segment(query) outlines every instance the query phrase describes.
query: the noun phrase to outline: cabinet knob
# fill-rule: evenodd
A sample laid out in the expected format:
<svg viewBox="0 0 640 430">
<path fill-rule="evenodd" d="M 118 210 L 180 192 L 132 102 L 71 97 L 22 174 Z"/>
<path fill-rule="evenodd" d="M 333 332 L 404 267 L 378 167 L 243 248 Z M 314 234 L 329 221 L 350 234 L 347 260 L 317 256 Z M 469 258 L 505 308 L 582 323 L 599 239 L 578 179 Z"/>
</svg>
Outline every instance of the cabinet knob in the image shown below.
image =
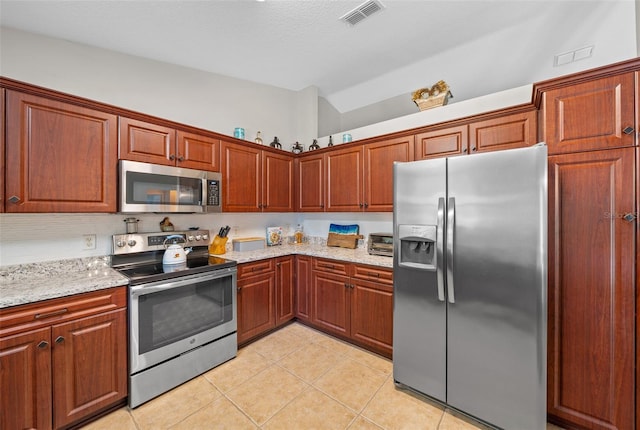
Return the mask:
<svg viewBox="0 0 640 430">
<path fill-rule="evenodd" d="M 633 133 L 635 131 L 633 127 L 629 126 L 622 130 L 625 134 L 629 135 Z"/>
<path fill-rule="evenodd" d="M 47 347 L 49 344 L 48 342 L 43 340 L 44 341 L 39 342 L 37 346 L 39 349 L 43 349 Z"/>
<path fill-rule="evenodd" d="M 623 218 L 625 221 L 632 222 L 638 217 L 636 213 L 628 213 L 624 215 Z"/>
<path fill-rule="evenodd" d="M 464 147 L 466 148 L 463 148 L 463 153 L 465 153 L 465 155 L 468 151 L 468 148 Z"/>
<path fill-rule="evenodd" d="M 179 156 L 178 159 L 179 162 L 183 162 L 185 159 L 183 156 Z"/>
<path fill-rule="evenodd" d="M 364 204 L 363 206 L 363 203 L 359 203 L 359 207 L 362 208 L 363 208 Z"/>
<path fill-rule="evenodd" d="M 476 152 L 477 150 L 477 148 L 476 147 L 472 147 L 472 152 Z"/>
<path fill-rule="evenodd" d="M 11 196 L 8 200 L 8 202 L 13 203 L 18 203 L 21 199 L 17 196 L 13 195 L 15 196 Z"/>
<path fill-rule="evenodd" d="M 66 339 L 62 336 L 58 336 L 55 340 L 56 345 L 57 344 L 60 344 L 64 342 L 65 340 Z"/>
<path fill-rule="evenodd" d="M 173 161 L 176 159 L 175 155 L 173 154 L 172 153 L 169 157 L 170 160 Z"/>
<path fill-rule="evenodd" d="M 242 287 L 237 287 L 237 291 L 240 292 Z"/>
</svg>

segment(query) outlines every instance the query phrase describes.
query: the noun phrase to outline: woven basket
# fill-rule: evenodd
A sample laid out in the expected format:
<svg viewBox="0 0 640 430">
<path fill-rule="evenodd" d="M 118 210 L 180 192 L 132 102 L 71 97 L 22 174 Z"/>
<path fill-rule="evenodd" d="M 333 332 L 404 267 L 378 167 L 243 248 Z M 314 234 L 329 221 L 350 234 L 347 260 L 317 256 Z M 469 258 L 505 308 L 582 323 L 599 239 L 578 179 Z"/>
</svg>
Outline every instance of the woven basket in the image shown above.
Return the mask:
<svg viewBox="0 0 640 430">
<path fill-rule="evenodd" d="M 417 105 L 420 111 L 423 111 L 435 107 L 446 105 L 451 94 L 449 91 L 445 93 L 441 93 L 436 96 L 432 96 L 428 98 L 422 98 L 414 100 L 415 104 Z"/>
</svg>

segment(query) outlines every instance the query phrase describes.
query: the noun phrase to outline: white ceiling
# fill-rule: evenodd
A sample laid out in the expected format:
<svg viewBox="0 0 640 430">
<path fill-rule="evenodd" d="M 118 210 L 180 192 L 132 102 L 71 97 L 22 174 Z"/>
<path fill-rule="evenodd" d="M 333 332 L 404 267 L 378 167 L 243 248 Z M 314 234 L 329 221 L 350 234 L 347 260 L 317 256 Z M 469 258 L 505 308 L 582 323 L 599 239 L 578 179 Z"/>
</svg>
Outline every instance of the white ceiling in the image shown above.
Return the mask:
<svg viewBox="0 0 640 430">
<path fill-rule="evenodd" d="M 636 7 L 633 0 L 566 1 L 484 0 L 380 0 L 386 8 L 353 27 L 339 21 L 339 17 L 361 4 L 365 0 L 311 0 L 141 1 L 0 0 L 0 25 L 152 59 L 293 90 L 314 86 L 341 113 L 432 85 L 441 78 L 450 84 L 454 102 L 636 57 Z M 554 67 L 554 55 L 581 48 L 594 45 L 593 56 L 564 66 Z"/>
</svg>

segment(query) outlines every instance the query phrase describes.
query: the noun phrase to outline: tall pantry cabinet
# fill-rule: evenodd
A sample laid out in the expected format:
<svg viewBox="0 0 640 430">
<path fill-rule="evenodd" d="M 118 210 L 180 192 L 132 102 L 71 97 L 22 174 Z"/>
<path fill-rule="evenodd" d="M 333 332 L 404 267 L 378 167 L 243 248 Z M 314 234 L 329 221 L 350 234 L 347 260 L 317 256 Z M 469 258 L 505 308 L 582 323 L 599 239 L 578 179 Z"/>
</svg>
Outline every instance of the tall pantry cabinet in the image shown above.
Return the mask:
<svg viewBox="0 0 640 430">
<path fill-rule="evenodd" d="M 637 79 L 640 62 L 634 62 L 621 70 L 602 69 L 589 73 L 541 83 L 535 87 L 541 105 L 541 139 L 549 145 L 549 235 L 547 408 L 549 420 L 570 428 L 601 429 L 640 429 L 636 408 L 638 400 L 637 360 L 639 356 L 636 343 L 637 276 L 636 272 L 638 225 L 638 154 L 636 108 L 638 104 Z"/>
</svg>

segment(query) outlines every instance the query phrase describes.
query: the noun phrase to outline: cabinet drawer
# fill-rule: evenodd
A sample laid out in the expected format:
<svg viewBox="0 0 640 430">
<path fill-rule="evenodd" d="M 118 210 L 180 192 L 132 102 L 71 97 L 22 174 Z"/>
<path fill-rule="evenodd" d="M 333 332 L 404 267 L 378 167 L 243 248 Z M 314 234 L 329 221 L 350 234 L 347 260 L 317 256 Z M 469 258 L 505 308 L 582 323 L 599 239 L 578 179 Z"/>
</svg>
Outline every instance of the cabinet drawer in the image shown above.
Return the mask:
<svg viewBox="0 0 640 430">
<path fill-rule="evenodd" d="M 127 300 L 127 287 L 118 287 L 86 293 L 24 305 L 9 308 L 0 310 L 0 336 L 5 336 L 49 325 L 92 315 L 103 312 L 125 307 Z"/>
<path fill-rule="evenodd" d="M 393 283 L 393 274 L 392 270 L 373 266 L 358 265 L 354 265 L 353 278 L 373 281 L 385 284 L 392 285 Z"/>
<path fill-rule="evenodd" d="M 250 276 L 267 272 L 274 271 L 275 269 L 274 263 L 274 259 L 271 258 L 248 263 L 239 264 L 237 268 L 239 278 L 246 276 Z"/>
<path fill-rule="evenodd" d="M 348 276 L 348 269 L 349 263 L 333 260 L 318 258 L 313 258 L 313 270 L 327 271 L 328 272 Z"/>
</svg>

